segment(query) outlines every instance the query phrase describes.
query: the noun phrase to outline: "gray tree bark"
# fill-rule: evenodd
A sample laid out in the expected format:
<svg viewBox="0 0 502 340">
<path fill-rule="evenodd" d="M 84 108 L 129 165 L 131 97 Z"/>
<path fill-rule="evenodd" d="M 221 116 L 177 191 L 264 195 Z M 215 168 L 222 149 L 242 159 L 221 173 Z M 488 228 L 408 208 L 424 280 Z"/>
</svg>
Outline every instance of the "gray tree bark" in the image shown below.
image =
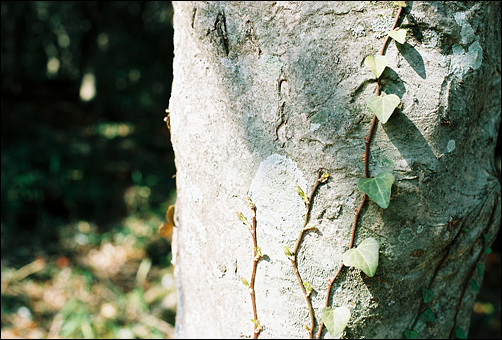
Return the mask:
<svg viewBox="0 0 502 340">
<path fill-rule="evenodd" d="M 365 56 L 377 54 L 398 10 L 391 2 L 225 2 L 174 2 L 175 53 L 170 122 L 177 172 L 175 272 L 179 297 L 175 334 L 181 338 L 232 338 L 253 336 L 251 296 L 239 278 L 251 279 L 253 243 L 249 232 L 235 214 L 241 211 L 250 221 L 251 213 L 246 198 L 248 194 L 256 206 L 257 241 L 265 258 L 258 263 L 255 282 L 257 315 L 263 326 L 260 338 L 306 338 L 309 315 L 305 300 L 283 247 L 293 247 L 303 224 L 305 205 L 295 190 L 296 184 L 309 194 L 320 167 L 330 172 L 329 181 L 318 189 L 313 202 L 311 221 L 318 229 L 305 234 L 298 253 L 298 268 L 303 280 L 310 282 L 314 290 L 311 296 L 318 326 L 329 280 L 334 276 L 348 245 L 355 212 L 364 194 L 357 189 L 357 181 L 364 176 L 364 138 L 368 133 L 372 116 L 364 101 L 377 89 L 374 75 L 362 64 Z M 330 307 L 348 306 L 352 314 L 344 338 L 400 338 L 417 316 L 423 288 L 430 281 L 445 254 L 450 251 L 431 288 L 436 295 L 430 306 L 436 317 L 435 323 L 418 321 L 415 328 L 421 338 L 448 338 L 464 285 L 473 277 L 468 275 L 483 247 L 483 234 L 487 229 L 487 245 L 492 243 L 500 226 L 500 187 L 493 159 L 500 119 L 500 2 L 437 2 L 409 1 L 401 26 L 409 29 L 407 44 L 400 45 L 391 40 L 385 53 L 391 63 L 382 76 L 382 92 L 398 94 L 402 103 L 385 125 L 378 123 L 371 141 L 369 170 L 372 175 L 389 170 L 396 176 L 389 208 L 383 209 L 368 199 L 359 219 L 355 245 L 372 236 L 380 242 L 380 259 L 376 275 L 371 278 L 354 268 L 345 268 L 333 286 Z M 456 324 L 467 331 L 476 292 L 468 288 L 461 302 Z"/>
</svg>

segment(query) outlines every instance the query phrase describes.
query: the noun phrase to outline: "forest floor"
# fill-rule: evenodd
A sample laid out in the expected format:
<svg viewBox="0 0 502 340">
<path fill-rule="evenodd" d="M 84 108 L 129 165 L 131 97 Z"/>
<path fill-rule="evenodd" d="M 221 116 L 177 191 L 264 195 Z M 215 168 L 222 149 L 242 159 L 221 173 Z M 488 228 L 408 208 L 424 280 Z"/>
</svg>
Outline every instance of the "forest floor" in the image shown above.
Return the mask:
<svg viewBox="0 0 502 340">
<path fill-rule="evenodd" d="M 32 256 L 32 248 L 20 248 L 2 257 L 1 276 L 1 338 L 24 338 L 31 339 L 56 338 L 173 338 L 173 328 L 176 311 L 177 299 L 172 266 L 168 264 L 170 256 L 160 262 L 154 252 L 164 253 L 170 249 L 169 243 L 158 235 L 156 230 L 161 221 L 154 218 L 146 220 L 128 216 L 116 229 L 100 235 L 92 224 L 82 221 L 61 230 L 61 242 L 56 245 L 47 245 L 47 252 L 39 248 L 34 260 L 20 267 L 24 259 Z M 51 255 L 51 247 L 59 247 L 59 255 Z"/>
</svg>

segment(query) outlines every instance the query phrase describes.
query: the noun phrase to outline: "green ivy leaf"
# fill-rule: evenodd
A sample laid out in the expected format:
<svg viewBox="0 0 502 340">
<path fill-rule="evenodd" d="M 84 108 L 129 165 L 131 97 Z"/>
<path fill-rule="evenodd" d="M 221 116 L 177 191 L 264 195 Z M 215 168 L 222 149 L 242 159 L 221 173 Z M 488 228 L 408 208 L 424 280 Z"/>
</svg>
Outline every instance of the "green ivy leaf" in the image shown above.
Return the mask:
<svg viewBox="0 0 502 340">
<path fill-rule="evenodd" d="M 407 29 L 395 29 L 390 31 L 389 32 L 389 36 L 401 44 L 404 44 L 406 39 Z"/>
<path fill-rule="evenodd" d="M 322 320 L 327 328 L 329 333 L 334 337 L 338 337 L 342 333 L 346 326 L 351 316 L 350 310 L 345 306 L 333 308 L 327 307 L 322 308 Z"/>
<path fill-rule="evenodd" d="M 305 287 L 307 294 L 307 295 L 311 295 L 309 294 L 311 293 L 313 289 L 310 283 L 306 281 L 304 281 L 303 284 Z"/>
<path fill-rule="evenodd" d="M 478 282 L 474 279 L 472 279 L 470 283 L 470 285 L 471 289 L 475 291 L 475 292 L 479 291 L 479 286 Z"/>
<path fill-rule="evenodd" d="M 240 212 L 236 212 L 236 213 L 238 217 L 244 225 L 245 224 L 248 228 L 252 228 L 251 224 L 247 221 L 246 217 Z"/>
<path fill-rule="evenodd" d="M 248 282 L 245 278 L 241 277 L 240 278 L 241 280 L 246 287 L 249 287 L 250 286 Z"/>
<path fill-rule="evenodd" d="M 297 185 L 296 186 L 296 190 L 298 194 L 299 194 L 303 201 L 303 202 L 307 204 L 308 202 L 308 198 L 307 196 L 301 188 Z"/>
<path fill-rule="evenodd" d="M 343 261 L 344 265 L 349 267 L 353 266 L 361 270 L 370 277 L 373 277 L 376 271 L 378 265 L 379 251 L 379 245 L 375 238 L 366 238 L 357 248 L 352 248 L 346 251 L 343 255 Z"/>
<path fill-rule="evenodd" d="M 423 319 L 425 321 L 434 322 L 435 320 L 435 315 L 430 308 L 428 308 L 424 310 L 424 311 L 421 315 L 421 319 Z"/>
<path fill-rule="evenodd" d="M 261 330 L 261 325 L 259 320 L 251 319 L 250 319 L 253 323 L 255 327 L 256 330 Z"/>
<path fill-rule="evenodd" d="M 389 65 L 389 61 L 387 57 L 386 56 L 378 55 L 370 55 L 365 58 L 364 63 L 367 67 L 371 69 L 376 78 L 379 78 L 380 76 L 383 72 L 385 68 Z"/>
<path fill-rule="evenodd" d="M 478 273 L 478 276 L 482 277 L 483 271 L 483 266 L 481 264 L 477 263 L 476 265 Z"/>
<path fill-rule="evenodd" d="M 459 339 L 466 339 L 466 335 L 464 331 L 461 327 L 457 327 L 455 333 L 456 337 Z"/>
<path fill-rule="evenodd" d="M 375 114 L 384 125 L 388 120 L 394 111 L 396 107 L 400 104 L 400 98 L 394 94 L 386 95 L 383 92 L 381 96 L 374 95 L 368 98 L 367 98 L 366 102 L 371 111 Z"/>
<path fill-rule="evenodd" d="M 485 252 L 487 255 L 491 253 L 492 251 L 491 246 L 490 248 L 489 246 L 485 248 Z"/>
<path fill-rule="evenodd" d="M 389 206 L 390 202 L 391 190 L 392 184 L 394 183 L 395 179 L 394 175 L 390 172 L 382 172 L 374 178 L 364 178 L 359 180 L 358 185 L 359 190 L 365 193 L 376 203 L 381 207 L 385 209 Z"/>
<path fill-rule="evenodd" d="M 407 329 L 404 333 L 406 339 L 417 339 L 418 337 L 418 332 L 414 330 Z"/>
<path fill-rule="evenodd" d="M 434 297 L 434 293 L 433 291 L 428 289 L 424 287 L 422 287 L 423 299 L 424 303 L 428 303 L 432 301 Z"/>
</svg>

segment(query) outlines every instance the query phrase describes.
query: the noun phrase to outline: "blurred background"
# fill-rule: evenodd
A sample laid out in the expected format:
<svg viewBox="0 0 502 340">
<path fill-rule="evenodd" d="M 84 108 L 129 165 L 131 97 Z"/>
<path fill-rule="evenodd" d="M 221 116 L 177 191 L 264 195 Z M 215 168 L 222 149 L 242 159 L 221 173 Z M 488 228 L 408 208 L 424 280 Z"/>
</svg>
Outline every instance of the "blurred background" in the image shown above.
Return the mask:
<svg viewBox="0 0 502 340">
<path fill-rule="evenodd" d="M 170 2 L 139 1 L 125 2 L 12 2 L 2 1 L 1 6 L 1 333 L 2 338 L 22 337 L 27 338 L 171 338 L 176 309 L 176 295 L 170 262 L 170 242 L 157 234 L 157 228 L 164 222 L 167 206 L 175 202 L 175 167 L 169 132 L 163 120 L 170 96 L 173 50 L 172 8 Z"/>
<path fill-rule="evenodd" d="M 175 202 L 175 167 L 169 132 L 163 120 L 169 99 L 172 79 L 173 37 L 171 3 L 154 1 L 76 2 L 62 1 L 12 2 L 2 1 L 1 9 L 1 338 L 172 338 L 176 311 L 176 299 L 169 241 L 157 235 L 157 228 L 164 222 L 167 207 Z M 500 338 L 500 248 L 497 240 L 489 256 L 482 289 L 475 306 L 469 338 Z"/>
</svg>

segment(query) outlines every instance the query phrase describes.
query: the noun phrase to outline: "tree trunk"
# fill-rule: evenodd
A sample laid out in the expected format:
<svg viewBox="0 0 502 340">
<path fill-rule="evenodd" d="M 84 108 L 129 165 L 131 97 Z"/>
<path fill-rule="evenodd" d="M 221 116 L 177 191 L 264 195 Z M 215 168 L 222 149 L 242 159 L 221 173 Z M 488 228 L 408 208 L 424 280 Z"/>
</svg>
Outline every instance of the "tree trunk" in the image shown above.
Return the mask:
<svg viewBox="0 0 502 340">
<path fill-rule="evenodd" d="M 366 56 L 378 54 L 399 8 L 392 2 L 174 2 L 175 56 L 170 122 L 177 169 L 177 192 L 174 260 L 179 299 L 176 327 L 177 338 L 232 338 L 253 336 L 253 310 L 249 292 L 240 279 L 250 280 L 253 266 L 253 238 L 235 212 L 253 220 L 247 197 L 256 205 L 256 239 L 263 255 L 256 268 L 256 309 L 263 338 L 309 337 L 305 325 L 310 325 L 309 308 L 283 246 L 293 248 L 304 223 L 306 207 L 295 189 L 297 184 L 307 195 L 312 190 L 319 168 L 329 172 L 330 178 L 316 190 L 309 221 L 318 228 L 305 232 L 296 258 L 301 279 L 313 285 L 311 297 L 318 332 L 329 280 L 333 278 L 349 245 L 355 212 L 365 195 L 358 188 L 358 180 L 365 177 L 363 155 L 372 117 L 365 100 L 377 90 L 376 78 L 363 62 Z M 374 176 L 388 170 L 395 176 L 390 205 L 384 210 L 368 198 L 359 217 L 354 245 L 371 236 L 380 243 L 380 258 L 375 276 L 369 277 L 356 268 L 345 267 L 335 281 L 329 299 L 329 307 L 347 306 L 352 314 L 343 336 L 347 338 L 401 338 L 419 315 L 423 290 L 431 281 L 435 299 L 428 304 L 435 316 L 434 323 L 419 319 L 413 327 L 421 338 L 448 338 L 454 326 L 467 330 L 477 292 L 467 284 L 473 279 L 482 282 L 474 264 L 484 265 L 486 247 L 493 242 L 500 225 L 500 186 L 493 161 L 500 120 L 500 2 L 432 2 L 412 1 L 404 10 L 400 27 L 409 29 L 406 44 L 389 41 L 385 54 L 391 62 L 382 75 L 381 91 L 398 95 L 402 102 L 385 125 L 377 123 L 370 142 L 369 173 Z"/>
</svg>

